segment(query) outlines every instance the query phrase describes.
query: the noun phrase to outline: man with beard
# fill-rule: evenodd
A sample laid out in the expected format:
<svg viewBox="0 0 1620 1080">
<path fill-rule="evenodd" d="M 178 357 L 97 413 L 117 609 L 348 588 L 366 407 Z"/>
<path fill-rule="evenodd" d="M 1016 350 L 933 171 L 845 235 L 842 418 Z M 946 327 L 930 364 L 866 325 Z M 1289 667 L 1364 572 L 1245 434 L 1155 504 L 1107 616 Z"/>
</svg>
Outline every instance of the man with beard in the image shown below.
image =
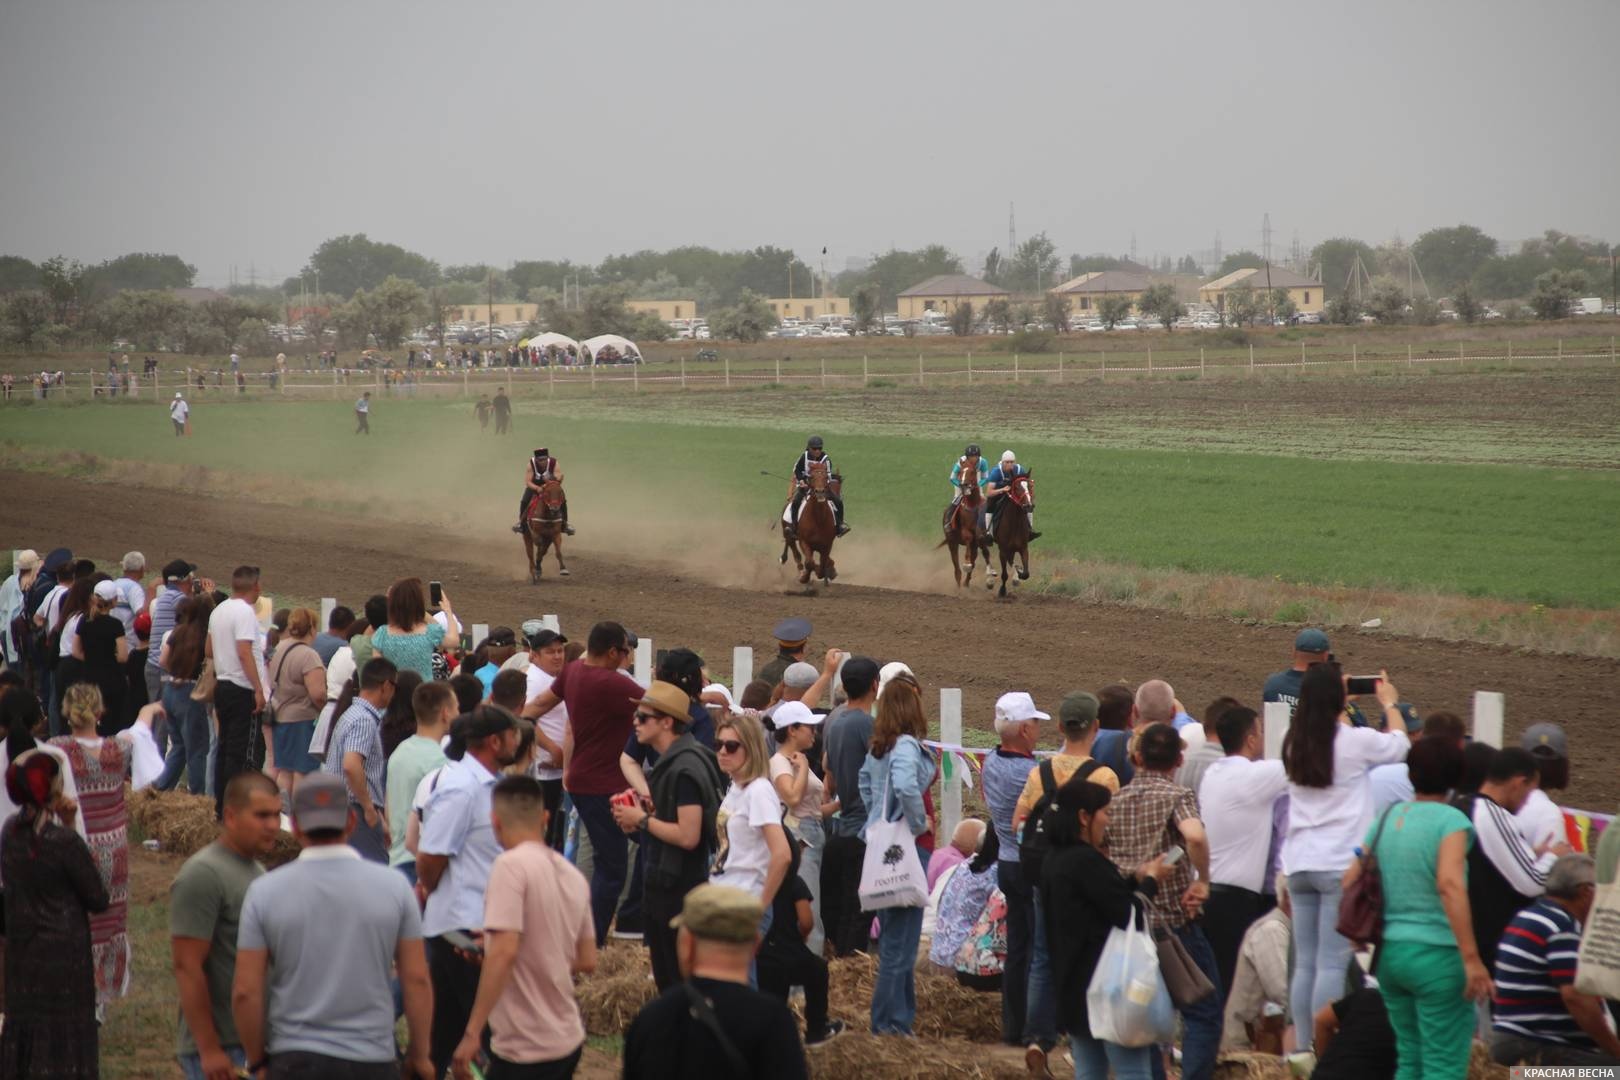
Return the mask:
<svg viewBox="0 0 1620 1080">
<path fill-rule="evenodd" d="M 476 998 L 479 976 L 476 958 L 461 951 L 445 935 L 481 934 L 485 907 L 485 890 L 494 861 L 503 850 L 494 832 L 491 817 L 493 791 L 503 768 L 514 761 L 520 737 L 514 716 L 498 706 L 483 705 L 454 720 L 446 753 L 448 761 L 425 807 L 417 859 L 418 895 L 424 902 L 422 933 L 426 941 L 434 1004 L 430 1051 L 436 1075 L 444 1075 L 464 1032 Z"/>
</svg>

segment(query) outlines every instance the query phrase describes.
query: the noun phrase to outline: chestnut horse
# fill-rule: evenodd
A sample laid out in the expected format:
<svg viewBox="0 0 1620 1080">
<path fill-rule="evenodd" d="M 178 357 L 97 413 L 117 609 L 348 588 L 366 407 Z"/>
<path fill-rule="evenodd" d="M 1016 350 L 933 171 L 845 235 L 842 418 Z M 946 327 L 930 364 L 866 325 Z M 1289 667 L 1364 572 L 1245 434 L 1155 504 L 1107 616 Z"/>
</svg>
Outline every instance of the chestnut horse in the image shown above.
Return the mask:
<svg viewBox="0 0 1620 1080">
<path fill-rule="evenodd" d="M 836 516 L 829 498 L 829 491 L 836 491 L 840 479 L 828 476 L 828 465 L 824 462 L 809 462 L 809 489 L 804 498 L 795 528 L 783 523 L 784 549 L 780 561 L 784 564 L 791 553 L 799 572 L 799 583 L 809 585 L 813 575 L 829 586 L 838 574 L 830 553 L 836 534 Z"/>
<path fill-rule="evenodd" d="M 944 538 L 938 547 L 948 546 L 957 586 L 970 585 L 978 557 L 982 553 L 987 574 L 991 571 L 990 539 L 981 531 L 980 522 L 984 500 L 978 484 L 979 459 L 976 455 L 964 459 L 960 473 L 960 499 L 954 507 L 947 507 L 944 522 Z M 965 548 L 967 553 L 964 560 L 959 561 L 959 552 Z"/>
<path fill-rule="evenodd" d="M 998 597 L 1006 597 L 1008 573 L 1016 558 L 1022 564 L 1017 572 L 1019 580 L 1027 580 L 1029 576 L 1029 563 L 1028 548 L 1031 530 L 1029 518 L 1034 509 L 1034 501 L 1032 475 L 1025 475 L 1013 479 L 994 526 L 994 537 L 999 553 L 1001 580 Z M 992 572 L 987 581 L 987 589 L 994 585 Z"/>
<path fill-rule="evenodd" d="M 539 583 L 543 573 L 543 561 L 548 550 L 554 550 L 561 576 L 570 576 L 563 559 L 563 527 L 562 508 L 565 498 L 561 482 L 552 479 L 543 485 L 540 492 L 530 502 L 523 537 L 532 583 Z"/>
</svg>

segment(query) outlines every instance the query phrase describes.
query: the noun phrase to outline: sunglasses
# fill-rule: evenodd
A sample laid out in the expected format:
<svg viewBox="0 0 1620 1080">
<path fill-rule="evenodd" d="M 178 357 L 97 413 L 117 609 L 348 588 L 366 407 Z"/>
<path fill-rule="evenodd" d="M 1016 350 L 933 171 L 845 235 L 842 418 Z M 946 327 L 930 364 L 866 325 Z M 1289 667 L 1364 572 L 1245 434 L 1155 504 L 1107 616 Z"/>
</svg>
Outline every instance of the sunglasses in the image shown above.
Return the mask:
<svg viewBox="0 0 1620 1080">
<path fill-rule="evenodd" d="M 634 714 L 634 722 L 639 725 L 659 718 L 664 714 L 639 711 Z"/>
<path fill-rule="evenodd" d="M 733 754 L 739 753 L 743 750 L 744 745 L 741 741 L 735 740 L 722 740 L 717 742 L 716 746 L 717 750 Z"/>
</svg>

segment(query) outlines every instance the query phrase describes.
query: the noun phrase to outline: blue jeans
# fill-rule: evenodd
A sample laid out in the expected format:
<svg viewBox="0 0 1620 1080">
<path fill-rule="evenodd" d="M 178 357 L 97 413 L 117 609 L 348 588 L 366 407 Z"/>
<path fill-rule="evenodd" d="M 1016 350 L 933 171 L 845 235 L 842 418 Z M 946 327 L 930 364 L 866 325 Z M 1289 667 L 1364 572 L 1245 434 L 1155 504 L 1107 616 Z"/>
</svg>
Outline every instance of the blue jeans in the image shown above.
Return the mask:
<svg viewBox="0 0 1620 1080">
<path fill-rule="evenodd" d="M 179 1055 L 177 1058 L 184 1080 L 205 1080 L 205 1075 L 202 1069 L 200 1054 L 194 1052 L 189 1054 Z M 232 1063 L 240 1068 L 247 1064 L 244 1050 L 240 1047 L 226 1047 L 222 1048 Z"/>
<path fill-rule="evenodd" d="M 573 800 L 580 822 L 588 834 L 592 851 L 592 871 L 590 881 L 591 908 L 598 948 L 603 947 L 626 879 L 628 859 L 628 838 L 614 821 L 611 812 L 610 795 L 588 795 L 574 794 Z"/>
<path fill-rule="evenodd" d="M 1304 871 L 1288 874 L 1288 887 L 1292 902 L 1295 968 L 1290 987 L 1290 1010 L 1298 1048 L 1302 1051 L 1310 1050 L 1314 1034 L 1314 1015 L 1321 1008 L 1343 996 L 1344 981 L 1352 950 L 1350 942 L 1335 930 L 1341 894 L 1341 873 L 1336 871 Z"/>
<path fill-rule="evenodd" d="M 764 912 L 758 933 L 760 942 L 764 941 L 769 932 L 774 920 L 774 905 L 769 905 L 764 908 Z M 759 987 L 757 961 L 758 949 L 750 958 L 749 973 L 749 984 L 750 988 L 757 991 Z"/>
<path fill-rule="evenodd" d="M 1071 1034 L 1070 1040 L 1075 1080 L 1108 1080 L 1111 1066 L 1115 1080 L 1148 1080 L 1152 1073 L 1150 1062 L 1157 1052 L 1156 1046 L 1129 1048 L 1095 1039 L 1087 1032 Z"/>
<path fill-rule="evenodd" d="M 871 1029 L 874 1034 L 911 1035 L 916 1009 L 914 972 L 923 919 L 923 909 L 919 907 L 881 909 L 877 914 L 880 926 L 878 945 L 879 966 L 871 1001 Z"/>
<path fill-rule="evenodd" d="M 174 682 L 163 686 L 161 701 L 169 722 L 170 744 L 163 771 L 156 784 L 157 790 L 166 791 L 175 788 L 184 772 L 191 794 L 207 795 L 208 752 L 210 743 L 210 728 L 205 704 L 190 697 L 194 682 Z"/>
<path fill-rule="evenodd" d="M 1185 1080 L 1212 1080 L 1223 1028 L 1222 988 L 1217 964 L 1213 949 L 1200 927 L 1190 923 L 1173 931 L 1193 960 L 1215 987 L 1215 992 L 1197 1004 L 1179 1010 L 1183 1024 L 1181 1077 Z"/>
<path fill-rule="evenodd" d="M 1027 993 L 1026 1018 L 1023 1040 L 1026 1044 L 1037 1043 L 1045 1050 L 1050 1050 L 1057 1042 L 1056 1002 L 1052 990 L 1045 918 L 1039 890 L 1035 888 L 1032 892 L 1033 906 L 1033 918 Z"/>
</svg>

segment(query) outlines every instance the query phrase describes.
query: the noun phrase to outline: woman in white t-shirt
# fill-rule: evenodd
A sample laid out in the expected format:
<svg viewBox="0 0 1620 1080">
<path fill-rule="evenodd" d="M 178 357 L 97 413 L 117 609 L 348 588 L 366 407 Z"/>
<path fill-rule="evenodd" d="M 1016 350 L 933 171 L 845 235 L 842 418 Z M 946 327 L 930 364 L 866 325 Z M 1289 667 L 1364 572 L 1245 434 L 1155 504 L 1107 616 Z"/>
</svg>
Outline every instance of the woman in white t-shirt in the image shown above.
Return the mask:
<svg viewBox="0 0 1620 1080">
<path fill-rule="evenodd" d="M 768 932 L 774 897 L 786 878 L 792 857 L 783 823 L 783 804 L 768 776 L 768 756 L 762 724 L 746 717 L 728 716 L 716 732 L 716 747 L 719 764 L 732 782 L 719 808 L 717 826 L 719 848 L 711 874 L 712 882 L 745 890 L 761 900 L 765 913 L 760 933 Z"/>
<path fill-rule="evenodd" d="M 1290 988 L 1291 1013 L 1297 1018 L 1314 1016 L 1319 1009 L 1341 997 L 1352 944 L 1335 930 L 1344 871 L 1349 867 L 1373 817 L 1369 769 L 1404 760 L 1410 746 L 1396 690 L 1383 672 L 1376 692 L 1388 731 L 1349 726 L 1344 679 L 1336 663 L 1310 665 L 1302 679 L 1299 701 L 1281 751 L 1289 780 L 1289 827 L 1280 854 L 1292 902 L 1295 968 Z M 1309 1050 L 1312 1033 L 1308 1023 L 1295 1026 L 1301 1050 Z"/>
<path fill-rule="evenodd" d="M 824 782 L 810 769 L 807 755 L 815 741 L 822 718 L 800 701 L 780 704 L 772 715 L 777 752 L 770 759 L 769 774 L 778 795 L 788 810 L 787 826 L 801 842 L 799 876 L 810 890 L 813 925 L 805 944 L 814 953 L 820 956 L 823 934 L 819 911 L 820 876 L 825 842 L 824 822 Z"/>
</svg>

